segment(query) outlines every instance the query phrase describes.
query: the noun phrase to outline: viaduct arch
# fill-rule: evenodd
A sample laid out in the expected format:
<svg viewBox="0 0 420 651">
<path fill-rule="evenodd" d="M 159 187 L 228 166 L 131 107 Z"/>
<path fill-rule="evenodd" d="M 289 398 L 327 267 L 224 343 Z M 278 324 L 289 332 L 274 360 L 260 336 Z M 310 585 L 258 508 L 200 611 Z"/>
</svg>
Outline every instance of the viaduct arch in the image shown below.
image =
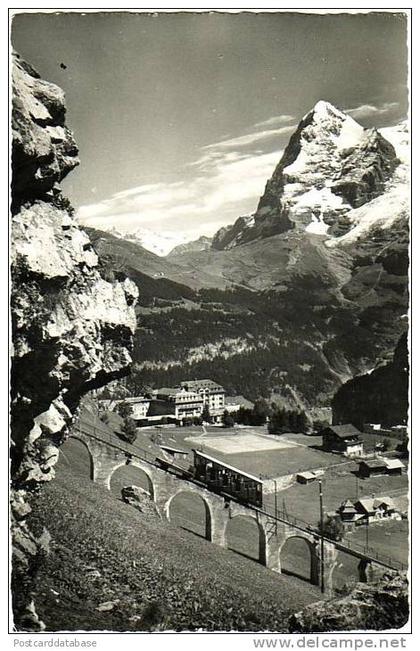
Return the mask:
<svg viewBox="0 0 420 651">
<path fill-rule="evenodd" d="M 318 534 L 289 523 L 275 519 L 267 513 L 225 498 L 189 480 L 170 473 L 138 457 L 133 459 L 131 454 L 116 446 L 79 431 L 75 437 L 85 443 L 90 453 L 93 464 L 93 481 L 102 485 L 109 490 L 112 475 L 119 468 L 125 465 L 130 465 L 143 471 L 149 479 L 151 488 L 151 497 L 161 515 L 170 521 L 170 507 L 177 495 L 183 492 L 191 492 L 201 497 L 205 505 L 206 512 L 205 525 L 205 536 L 207 540 L 227 549 L 227 530 L 230 522 L 239 515 L 252 519 L 257 523 L 259 534 L 259 562 L 270 570 L 281 573 L 281 551 L 288 540 L 294 538 L 303 538 L 309 546 L 311 563 L 310 581 L 319 586 L 321 573 L 321 562 L 320 543 Z M 324 579 L 326 592 L 332 592 L 333 584 L 333 572 L 336 566 L 338 551 L 334 543 L 324 539 Z M 369 566 L 377 568 L 376 563 L 368 560 Z M 367 580 L 373 572 L 366 572 Z"/>
</svg>

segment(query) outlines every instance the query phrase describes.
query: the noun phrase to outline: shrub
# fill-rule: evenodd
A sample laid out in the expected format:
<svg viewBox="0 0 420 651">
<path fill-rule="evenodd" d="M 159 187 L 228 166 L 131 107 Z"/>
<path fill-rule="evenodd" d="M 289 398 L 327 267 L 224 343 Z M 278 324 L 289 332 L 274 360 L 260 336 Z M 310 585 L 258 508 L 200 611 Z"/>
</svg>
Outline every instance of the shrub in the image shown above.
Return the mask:
<svg viewBox="0 0 420 651">
<path fill-rule="evenodd" d="M 208 404 L 206 403 L 204 406 L 202 414 L 202 421 L 206 422 L 210 422 L 211 418 Z"/>
<path fill-rule="evenodd" d="M 233 416 L 229 414 L 229 413 L 226 409 L 223 414 L 222 421 L 224 427 L 226 428 L 233 427 L 235 422 Z"/>
<path fill-rule="evenodd" d="M 343 540 L 344 532 L 344 526 L 340 518 L 338 517 L 327 516 L 323 523 L 323 531 L 324 535 L 332 540 L 337 541 Z M 322 530 L 321 529 L 321 521 L 318 522 L 318 531 Z"/>
<path fill-rule="evenodd" d="M 130 417 L 125 417 L 121 430 L 119 434 L 120 438 L 131 444 L 136 440 L 137 436 L 136 424 L 134 420 Z"/>
</svg>

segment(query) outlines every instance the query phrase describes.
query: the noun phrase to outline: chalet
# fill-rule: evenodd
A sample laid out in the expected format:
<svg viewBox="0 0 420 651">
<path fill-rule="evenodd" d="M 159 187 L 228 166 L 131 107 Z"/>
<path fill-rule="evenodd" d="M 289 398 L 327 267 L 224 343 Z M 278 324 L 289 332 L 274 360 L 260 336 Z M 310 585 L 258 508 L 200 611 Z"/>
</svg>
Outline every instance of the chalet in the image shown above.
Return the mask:
<svg viewBox="0 0 420 651">
<path fill-rule="evenodd" d="M 344 424 L 342 425 L 331 425 L 322 430 L 321 433 L 323 440 L 323 446 L 324 450 L 332 452 L 337 452 L 350 457 L 363 455 L 363 442 L 360 437 L 361 434 L 359 430 L 351 424 Z"/>
<path fill-rule="evenodd" d="M 197 393 L 203 402 L 203 409 L 206 404 L 209 410 L 210 415 L 215 422 L 221 422 L 225 407 L 225 389 L 211 379 L 202 379 L 200 380 L 194 380 L 184 381 L 179 384 L 184 391 Z"/>
<path fill-rule="evenodd" d="M 387 468 L 387 474 L 397 474 L 401 475 L 402 473 L 405 469 L 405 467 L 403 463 L 400 459 L 385 459 Z"/>
<path fill-rule="evenodd" d="M 404 464 L 402 463 L 400 459 L 390 459 L 383 457 L 376 457 L 372 459 L 365 459 L 359 462 L 358 474 L 362 477 L 367 477 L 385 474 L 401 474 L 405 468 Z"/>
<path fill-rule="evenodd" d="M 354 505 L 357 512 L 366 519 L 372 519 L 376 516 L 375 498 L 363 498 L 355 502 Z"/>
<path fill-rule="evenodd" d="M 376 501 L 374 503 L 376 513 L 376 517 L 380 519 L 387 517 L 393 517 L 396 513 L 396 509 L 395 504 L 391 498 L 387 496 L 385 496 L 374 500 Z"/>
<path fill-rule="evenodd" d="M 348 500 L 343 501 L 338 510 L 338 513 L 343 523 L 354 523 L 359 520 L 362 516 L 360 512 L 355 508 L 355 506 L 351 500 L 347 499 Z"/>
<path fill-rule="evenodd" d="M 111 411 L 118 409 L 118 406 L 122 404 L 129 407 L 131 412 L 130 415 L 137 425 L 146 418 L 149 410 L 151 399 L 145 396 L 138 396 L 136 397 L 128 397 L 123 399 L 101 400 L 99 402 L 100 406 L 104 409 Z"/>
<path fill-rule="evenodd" d="M 359 466 L 358 473 L 360 477 L 366 478 L 372 476 L 376 476 L 388 473 L 387 472 L 387 464 L 385 459 L 380 457 L 376 457 L 378 458 L 366 459 L 359 462 Z"/>
<path fill-rule="evenodd" d="M 127 405 L 131 408 L 131 416 L 135 421 L 139 421 L 146 418 L 150 405 L 150 398 L 143 396 L 136 396 L 138 397 L 126 398 L 121 402 Z"/>
</svg>

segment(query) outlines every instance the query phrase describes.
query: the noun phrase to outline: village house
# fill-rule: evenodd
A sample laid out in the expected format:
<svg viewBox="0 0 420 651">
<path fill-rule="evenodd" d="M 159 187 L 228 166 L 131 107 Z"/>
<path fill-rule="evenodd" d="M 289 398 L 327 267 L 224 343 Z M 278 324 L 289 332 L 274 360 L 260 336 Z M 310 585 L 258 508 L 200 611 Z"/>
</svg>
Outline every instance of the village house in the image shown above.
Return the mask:
<svg viewBox="0 0 420 651">
<path fill-rule="evenodd" d="M 399 459 L 386 459 L 387 467 L 387 474 L 392 475 L 398 474 L 401 475 L 405 469 L 405 466 L 403 462 Z"/>
<path fill-rule="evenodd" d="M 203 409 L 206 404 L 209 410 L 209 414 L 214 422 L 221 422 L 225 407 L 225 389 L 211 379 L 202 379 L 200 380 L 190 380 L 181 382 L 180 385 L 182 389 L 188 392 L 192 392 L 199 395 L 203 401 Z"/>
<path fill-rule="evenodd" d="M 386 474 L 387 469 L 386 460 L 380 457 L 376 457 L 371 459 L 365 459 L 359 462 L 358 475 L 364 478 Z"/>
<path fill-rule="evenodd" d="M 129 397 L 122 399 L 117 399 L 99 400 L 99 404 L 101 408 L 110 411 L 115 411 L 120 404 L 128 405 L 131 410 L 131 417 L 135 422 L 141 421 L 146 418 L 149 410 L 151 399 L 144 396 L 138 396 L 136 397 Z"/>
<path fill-rule="evenodd" d="M 143 396 L 137 396 L 139 397 L 126 398 L 123 402 L 131 407 L 131 416 L 133 420 L 138 421 L 146 418 L 150 405 L 151 399 Z"/>
<path fill-rule="evenodd" d="M 338 510 L 339 515 L 343 524 L 354 524 L 364 516 L 355 508 L 355 506 L 351 500 L 347 499 L 347 500 L 343 501 Z"/>
<path fill-rule="evenodd" d="M 378 519 L 381 519 L 387 517 L 393 517 L 398 514 L 394 502 L 391 497 L 386 496 L 375 500 L 375 504 L 376 512 Z"/>
<path fill-rule="evenodd" d="M 365 459 L 359 462 L 359 467 L 358 472 L 359 476 L 365 478 L 385 474 L 402 474 L 405 467 L 403 463 L 398 459 L 390 459 L 383 457 L 377 457 L 370 459 Z"/>
<path fill-rule="evenodd" d="M 392 518 L 398 515 L 393 500 L 387 496 L 377 498 L 364 498 L 357 501 L 354 505 L 357 511 L 363 515 L 364 520 L 373 521 L 385 518 Z"/>
<path fill-rule="evenodd" d="M 321 431 L 323 442 L 323 446 L 324 450 L 332 452 L 337 452 L 349 457 L 360 456 L 363 454 L 363 442 L 360 438 L 361 434 L 359 430 L 351 424 L 344 424 L 342 425 L 332 425 L 325 428 Z"/>
</svg>

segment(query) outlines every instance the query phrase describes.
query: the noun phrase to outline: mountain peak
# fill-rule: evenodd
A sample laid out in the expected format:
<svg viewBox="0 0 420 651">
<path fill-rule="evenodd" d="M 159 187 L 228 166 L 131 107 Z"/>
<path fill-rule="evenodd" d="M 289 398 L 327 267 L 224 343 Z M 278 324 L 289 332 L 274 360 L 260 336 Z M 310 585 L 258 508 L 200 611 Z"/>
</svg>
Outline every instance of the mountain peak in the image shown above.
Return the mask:
<svg viewBox="0 0 420 651">
<path fill-rule="evenodd" d="M 328 101 L 323 100 L 319 100 L 307 115 L 314 114 L 321 117 L 330 117 L 333 115 L 341 118 L 342 119 L 346 119 L 348 116 L 341 111 Z"/>
<path fill-rule="evenodd" d="M 293 229 L 324 235 L 341 235 L 351 228 L 346 215 L 353 209 L 370 201 L 384 191 L 384 184 L 393 174 L 399 163 L 394 147 L 376 130 L 366 130 L 350 116 L 324 100 L 319 100 L 311 110 L 303 117 L 291 138 L 272 176 L 268 181 L 253 218 L 249 223 L 240 218 L 231 226 L 216 234 L 212 246 L 216 248 L 228 248 L 254 240 L 264 238 Z M 398 138 L 403 140 L 403 133 Z"/>
<path fill-rule="evenodd" d="M 358 145 L 363 137 L 364 131 L 363 127 L 350 116 L 339 109 L 332 104 L 324 100 L 319 100 L 311 110 L 302 119 L 298 127 L 297 132 L 306 134 L 306 140 L 312 140 L 316 139 L 320 140 L 331 139 L 331 143 L 338 151 Z"/>
</svg>

